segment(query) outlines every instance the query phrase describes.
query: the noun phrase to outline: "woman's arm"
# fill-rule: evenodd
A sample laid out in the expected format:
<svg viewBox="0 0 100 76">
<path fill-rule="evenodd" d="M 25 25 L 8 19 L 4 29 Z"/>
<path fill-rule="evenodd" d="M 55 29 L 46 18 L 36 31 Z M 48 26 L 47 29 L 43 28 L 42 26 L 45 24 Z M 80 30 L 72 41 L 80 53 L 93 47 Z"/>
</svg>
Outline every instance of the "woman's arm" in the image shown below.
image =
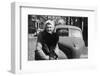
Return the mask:
<svg viewBox="0 0 100 76">
<path fill-rule="evenodd" d="M 49 56 L 44 53 L 42 49 L 42 45 L 39 41 L 37 44 L 37 47 L 36 47 L 39 54 L 41 58 L 46 59 L 44 60 L 49 60 Z"/>
</svg>

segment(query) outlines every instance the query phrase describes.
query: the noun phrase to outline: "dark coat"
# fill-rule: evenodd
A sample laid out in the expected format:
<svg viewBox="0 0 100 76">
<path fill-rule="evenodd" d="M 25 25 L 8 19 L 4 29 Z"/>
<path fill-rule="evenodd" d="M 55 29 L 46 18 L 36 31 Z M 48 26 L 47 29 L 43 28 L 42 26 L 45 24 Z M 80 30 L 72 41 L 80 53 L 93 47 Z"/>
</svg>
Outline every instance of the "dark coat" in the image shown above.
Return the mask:
<svg viewBox="0 0 100 76">
<path fill-rule="evenodd" d="M 55 52 L 54 51 L 55 48 L 57 43 L 58 43 L 59 37 L 57 33 L 53 33 L 51 34 L 45 31 L 41 32 L 40 32 L 38 36 L 38 40 L 36 40 L 42 44 L 42 49 L 45 54 L 50 56 L 53 57 L 53 55 L 55 59 L 57 56 Z"/>
</svg>

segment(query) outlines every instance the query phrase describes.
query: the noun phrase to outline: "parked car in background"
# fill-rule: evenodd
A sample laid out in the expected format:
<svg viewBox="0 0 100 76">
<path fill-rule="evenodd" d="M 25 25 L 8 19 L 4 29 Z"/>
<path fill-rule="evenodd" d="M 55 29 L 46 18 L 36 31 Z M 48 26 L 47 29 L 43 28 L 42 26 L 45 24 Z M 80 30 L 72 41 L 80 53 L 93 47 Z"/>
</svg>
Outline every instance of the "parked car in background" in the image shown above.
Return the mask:
<svg viewBox="0 0 100 76">
<path fill-rule="evenodd" d="M 83 38 L 81 29 L 75 26 L 65 25 L 58 25 L 57 27 L 56 25 L 55 32 L 57 32 L 59 36 L 59 40 L 58 45 L 60 50 L 61 50 L 67 55 L 68 59 L 71 59 L 76 58 L 74 59 L 79 58 L 87 58 L 88 56 L 88 51 L 86 46 L 85 45 Z"/>
</svg>

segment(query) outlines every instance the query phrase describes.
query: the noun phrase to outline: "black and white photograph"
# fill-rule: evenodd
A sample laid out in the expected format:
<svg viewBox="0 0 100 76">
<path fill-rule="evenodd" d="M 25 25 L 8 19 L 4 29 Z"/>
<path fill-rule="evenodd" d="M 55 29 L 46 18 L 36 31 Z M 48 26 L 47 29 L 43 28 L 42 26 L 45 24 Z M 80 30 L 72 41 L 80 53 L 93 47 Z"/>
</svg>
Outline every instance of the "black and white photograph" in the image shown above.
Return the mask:
<svg viewBox="0 0 100 76">
<path fill-rule="evenodd" d="M 66 16 L 50 15 L 40 15 L 28 14 L 27 19 L 28 17 L 28 61 L 41 60 L 54 60 L 71 59 L 88 59 L 88 17 L 80 16 Z"/>
<path fill-rule="evenodd" d="M 64 7 L 59 6 L 59 7 L 54 6 L 50 6 L 40 5 L 42 6 L 35 5 L 31 3 L 19 3 L 15 2 L 11 4 L 12 8 L 11 14 L 12 12 L 11 19 L 11 45 L 11 72 L 16 73 L 33 73 L 46 72 L 67 71 L 68 73 L 69 69 L 74 75 L 73 71 L 79 70 L 82 69 L 82 70 L 86 68 L 91 69 L 95 68 L 94 66 L 97 59 L 96 56 L 97 56 L 96 51 L 98 54 L 97 46 L 95 42 L 96 38 L 97 38 L 96 35 L 99 35 L 94 31 L 98 31 L 96 29 L 96 10 L 92 8 L 86 7 L 87 8 L 83 7 L 71 6 L 66 5 L 66 7 L 62 6 Z"/>
</svg>

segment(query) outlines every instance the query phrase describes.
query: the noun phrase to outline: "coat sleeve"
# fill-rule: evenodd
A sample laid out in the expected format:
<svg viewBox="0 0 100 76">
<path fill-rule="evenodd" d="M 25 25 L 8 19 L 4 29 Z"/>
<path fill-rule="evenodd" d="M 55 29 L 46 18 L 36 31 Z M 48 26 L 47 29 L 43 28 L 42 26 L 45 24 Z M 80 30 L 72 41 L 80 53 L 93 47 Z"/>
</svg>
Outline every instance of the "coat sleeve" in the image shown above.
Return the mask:
<svg viewBox="0 0 100 76">
<path fill-rule="evenodd" d="M 35 57 L 39 59 L 37 60 L 42 60 L 40 59 L 44 60 L 48 60 L 49 58 L 49 56 L 45 54 L 43 50 L 42 49 L 43 45 L 42 47 L 43 38 L 42 40 L 42 36 L 41 32 L 38 36 L 37 42 L 37 46 L 36 49 L 37 47 L 36 54 L 38 55 L 35 55 L 39 57 Z"/>
</svg>

